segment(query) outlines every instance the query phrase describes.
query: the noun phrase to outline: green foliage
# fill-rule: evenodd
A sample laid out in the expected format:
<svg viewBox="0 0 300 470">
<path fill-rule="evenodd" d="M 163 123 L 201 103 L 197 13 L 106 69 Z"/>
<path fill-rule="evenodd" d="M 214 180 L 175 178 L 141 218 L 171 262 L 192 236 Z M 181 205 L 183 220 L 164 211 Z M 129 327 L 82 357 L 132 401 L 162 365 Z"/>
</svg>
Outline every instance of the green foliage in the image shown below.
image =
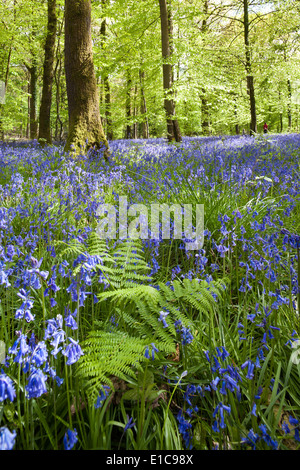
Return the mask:
<svg viewBox="0 0 300 470">
<path fill-rule="evenodd" d="M 175 81 L 176 111 L 183 135 L 191 136 L 203 133 L 203 98 L 207 105 L 210 134 L 233 133 L 249 128 L 249 98 L 247 94 L 244 56 L 242 2 L 238 0 L 234 3 L 239 7 L 228 13 L 225 0 L 220 2 L 216 10 L 212 1 L 197 0 L 193 2 L 172 0 L 173 19 L 172 62 Z M 152 138 L 166 135 L 163 101 L 161 39 L 158 3 L 148 0 L 139 3 L 119 1 L 92 2 L 92 27 L 96 75 L 99 83 L 100 107 L 104 128 L 107 134 L 107 112 L 111 115 L 114 138 L 123 138 L 126 126 L 131 126 L 132 134 L 142 137 L 142 124 L 147 120 Z M 272 11 L 265 11 L 261 1 L 250 7 L 250 41 L 257 107 L 258 131 L 262 131 L 263 122 L 267 120 L 273 133 L 298 129 L 297 117 L 299 72 L 297 66 L 298 49 L 297 28 L 299 13 L 296 2 L 291 1 L 285 6 L 281 2 Z M 38 68 L 38 109 L 42 83 L 42 68 L 47 15 L 45 1 L 41 7 L 31 0 L 16 1 L 6 0 L 0 8 L 0 16 L 2 27 L 0 31 L 1 56 L 0 67 L 0 80 L 5 80 L 8 68 L 8 82 L 6 102 L 1 111 L 1 121 L 6 134 L 16 137 L 27 135 L 28 123 L 28 90 L 29 76 L 28 69 L 36 59 Z M 63 2 L 59 0 L 57 4 L 58 22 L 52 107 L 51 111 L 52 129 L 55 139 L 62 139 L 66 136 L 68 119 L 63 50 L 64 37 Z M 130 93 L 130 116 L 125 110 Z M 106 27 L 104 37 L 101 28 L 105 21 Z M 140 105 L 145 99 L 146 110 Z M 107 78 L 109 85 L 109 94 L 106 88 Z M 293 122 L 290 129 L 289 114 Z"/>
<path fill-rule="evenodd" d="M 109 286 L 105 291 L 97 295 L 101 304 L 105 306 L 102 320 L 96 322 L 99 329 L 90 331 L 87 338 L 82 345 L 85 353 L 81 359 L 78 368 L 79 376 L 86 380 L 87 392 L 94 400 L 98 393 L 102 383 L 113 385 L 112 380 L 114 376 L 125 380 L 127 376 L 134 377 L 137 370 L 142 370 L 141 365 L 146 359 L 144 355 L 146 348 L 154 343 L 160 354 L 168 355 L 175 353 L 178 337 L 174 324 L 178 319 L 184 327 L 188 327 L 195 333 L 201 314 L 208 318 L 218 307 L 214 297 L 222 297 L 226 280 L 220 280 L 210 285 L 204 281 L 185 279 L 181 282 L 175 280 L 170 287 L 160 282 L 157 289 L 150 285 L 151 278 L 142 272 L 149 270 L 142 251 L 137 242 L 127 240 L 115 248 L 109 249 L 106 244 L 96 233 L 92 232 L 87 243 L 87 254 L 101 257 L 101 263 L 94 268 L 104 274 Z M 83 248 L 78 249 L 78 244 L 72 244 L 61 253 L 65 255 L 71 252 L 78 254 L 83 253 Z M 164 326 L 160 319 L 161 312 L 168 312 L 168 327 Z M 73 274 L 77 274 L 85 263 L 75 267 Z M 118 329 L 113 325 L 118 322 Z"/>
</svg>

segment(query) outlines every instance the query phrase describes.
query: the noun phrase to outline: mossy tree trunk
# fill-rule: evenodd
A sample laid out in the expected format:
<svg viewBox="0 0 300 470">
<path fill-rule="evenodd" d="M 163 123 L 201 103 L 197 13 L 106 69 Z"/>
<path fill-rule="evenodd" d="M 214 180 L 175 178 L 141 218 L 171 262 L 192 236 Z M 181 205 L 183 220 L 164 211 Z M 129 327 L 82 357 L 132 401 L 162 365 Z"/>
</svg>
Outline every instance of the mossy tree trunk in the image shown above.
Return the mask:
<svg viewBox="0 0 300 470">
<path fill-rule="evenodd" d="M 48 0 L 48 18 L 47 33 L 45 45 L 45 53 L 43 71 L 43 82 L 39 121 L 39 134 L 38 138 L 41 144 L 52 144 L 51 131 L 51 123 L 50 119 L 52 96 L 52 88 L 54 72 L 55 44 L 57 23 L 56 4 L 56 0 Z"/>
<path fill-rule="evenodd" d="M 99 98 L 93 60 L 91 29 L 91 0 L 65 0 L 65 65 L 68 105 L 69 119 L 69 129 L 67 141 L 65 147 L 66 151 L 74 150 L 77 154 L 81 149 L 87 149 L 91 147 L 98 149 L 104 147 L 104 156 L 108 157 L 108 143 L 103 130 L 101 121 L 99 105 Z"/>
<path fill-rule="evenodd" d="M 159 0 L 160 9 L 161 31 L 162 56 L 163 58 L 163 84 L 165 96 L 164 104 L 167 122 L 167 136 L 169 141 L 175 140 L 180 143 L 182 140 L 180 129 L 175 113 L 175 103 L 173 97 L 174 92 L 173 87 L 174 83 L 173 78 L 172 55 L 172 46 L 170 46 L 170 42 L 172 42 L 172 38 L 169 37 L 172 33 L 172 19 L 170 1 L 164 0 Z"/>
</svg>

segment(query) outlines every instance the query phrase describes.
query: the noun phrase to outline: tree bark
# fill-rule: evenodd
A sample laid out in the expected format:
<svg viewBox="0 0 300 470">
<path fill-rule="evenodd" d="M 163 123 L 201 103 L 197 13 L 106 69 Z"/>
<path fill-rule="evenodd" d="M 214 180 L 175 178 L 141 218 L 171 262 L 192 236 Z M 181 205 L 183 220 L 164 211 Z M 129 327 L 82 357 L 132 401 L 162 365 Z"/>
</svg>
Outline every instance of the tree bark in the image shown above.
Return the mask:
<svg viewBox="0 0 300 470">
<path fill-rule="evenodd" d="M 65 65 L 68 105 L 69 119 L 69 129 L 67 141 L 65 147 L 65 151 L 75 150 L 76 154 L 82 149 L 88 149 L 92 147 L 98 149 L 104 147 L 104 157 L 108 157 L 108 143 L 103 131 L 100 114 L 99 103 L 99 98 L 95 73 L 93 59 L 91 28 L 91 0 L 65 0 Z"/>
<path fill-rule="evenodd" d="M 7 91 L 10 68 L 12 54 L 14 39 L 14 32 L 11 37 L 9 49 L 7 59 L 5 73 L 4 75 L 4 68 L 3 70 L 1 66 L 1 76 L 3 72 L 4 78 L 5 94 Z M 0 140 L 4 141 L 5 137 L 4 129 L 3 128 L 3 124 L 1 116 L 2 116 L 3 106 L 4 105 L 0 104 Z M 13 12 L 14 24 L 15 26 L 16 16 L 16 0 L 14 0 L 13 3 Z M 3 61 L 3 67 L 5 62 L 6 61 Z M 5 48 L 3 48 L 3 53 L 5 50 Z"/>
<path fill-rule="evenodd" d="M 209 119 L 208 104 L 206 96 L 206 92 L 205 88 L 202 88 L 201 103 L 201 121 L 202 133 L 204 136 L 208 136 L 209 134 Z"/>
<path fill-rule="evenodd" d="M 244 33 L 245 55 L 246 60 L 245 64 L 247 76 L 247 89 L 249 97 L 250 107 L 251 122 L 250 123 L 250 135 L 253 135 L 257 133 L 256 103 L 255 96 L 254 82 L 254 78 L 252 72 L 251 53 L 250 49 L 249 34 L 249 0 L 244 0 Z"/>
<path fill-rule="evenodd" d="M 8 55 L 6 68 L 5 75 L 4 83 L 5 89 L 5 93 L 6 93 L 8 85 L 9 73 L 10 69 L 11 57 L 12 53 L 13 37 L 12 38 Z M 1 117 L 3 108 L 3 104 L 0 104 L 0 140 L 4 141 L 5 136 L 4 132 L 3 125 Z"/>
<path fill-rule="evenodd" d="M 141 100 L 141 106 L 140 110 L 142 117 L 142 133 L 143 139 L 148 139 L 149 137 L 149 127 L 147 115 L 147 107 L 145 95 L 144 84 L 145 77 L 145 73 L 144 71 L 140 69 L 139 74 L 140 80 Z"/>
<path fill-rule="evenodd" d="M 133 129 L 133 137 L 134 139 L 138 139 L 138 131 L 137 118 L 138 114 L 137 101 L 138 88 L 137 84 L 135 84 L 134 90 L 134 94 L 133 113 L 134 118 Z"/>
<path fill-rule="evenodd" d="M 111 114 L 111 100 L 110 85 L 108 77 L 109 76 L 105 76 L 104 79 L 105 102 L 105 114 L 107 126 L 107 137 L 109 140 L 113 140 L 113 128 Z"/>
<path fill-rule="evenodd" d="M 290 79 L 287 80 L 288 96 L 288 104 L 287 108 L 288 120 L 288 129 L 291 130 L 292 124 L 292 113 L 291 108 L 292 92 L 291 83 Z"/>
<path fill-rule="evenodd" d="M 126 98 L 126 102 L 125 104 L 126 108 L 127 126 L 126 124 L 125 138 L 130 140 L 132 136 L 131 133 L 131 88 L 132 82 L 131 78 L 130 73 L 131 72 L 127 71 L 127 83 Z"/>
<path fill-rule="evenodd" d="M 111 114 L 111 99 L 110 86 L 108 74 L 106 70 L 104 70 L 102 75 L 103 79 L 104 91 L 105 111 L 106 127 L 107 140 L 113 140 L 113 128 Z M 106 19 L 104 18 L 101 24 L 100 32 L 101 36 L 102 48 L 104 48 L 105 43 L 107 34 L 106 31 Z M 105 7 L 110 2 L 107 0 L 102 0 L 102 6 Z"/>
<path fill-rule="evenodd" d="M 206 94 L 206 91 L 204 87 L 202 87 L 201 104 L 201 123 L 202 133 L 205 137 L 209 135 L 209 121 L 208 102 Z M 202 34 L 204 35 L 207 31 L 208 27 L 207 25 L 208 7 L 208 1 L 206 0 L 204 2 L 203 8 L 204 18 L 202 22 L 201 29 Z"/>
<path fill-rule="evenodd" d="M 170 40 L 170 34 L 172 31 L 171 13 L 170 4 L 165 0 L 159 0 L 160 9 L 161 31 L 162 56 L 163 60 L 163 84 L 165 97 L 164 100 L 164 104 L 167 122 L 167 136 L 169 141 L 175 140 L 180 143 L 182 140 L 180 129 L 175 113 L 175 103 L 173 97 L 173 68 L 171 64 L 171 51 L 170 42 L 172 43 L 172 39 Z"/>
<path fill-rule="evenodd" d="M 51 122 L 50 118 L 52 98 L 52 88 L 54 72 L 54 66 L 55 46 L 57 22 L 56 5 L 56 0 L 48 0 L 48 18 L 47 33 L 45 45 L 45 53 L 43 71 L 43 82 L 39 121 L 39 141 L 43 146 L 45 143 L 52 144 L 51 129 Z"/>
<path fill-rule="evenodd" d="M 29 103 L 29 135 L 31 140 L 37 139 L 38 135 L 37 107 L 37 81 L 38 77 L 37 70 L 36 59 L 37 58 L 33 57 L 32 64 L 28 69 L 30 75 L 29 94 L 30 92 Z"/>
</svg>

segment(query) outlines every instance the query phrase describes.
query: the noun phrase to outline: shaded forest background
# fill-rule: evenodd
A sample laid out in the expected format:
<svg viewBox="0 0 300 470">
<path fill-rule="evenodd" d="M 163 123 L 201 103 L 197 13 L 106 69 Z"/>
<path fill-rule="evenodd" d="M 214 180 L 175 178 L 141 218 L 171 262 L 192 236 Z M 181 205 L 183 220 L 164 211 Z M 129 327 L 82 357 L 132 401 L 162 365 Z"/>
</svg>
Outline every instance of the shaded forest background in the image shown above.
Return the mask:
<svg viewBox="0 0 300 470">
<path fill-rule="evenodd" d="M 176 105 L 176 114 L 182 135 L 189 136 L 199 135 L 248 133 L 251 127 L 250 99 L 252 85 L 255 98 L 257 131 L 261 132 L 266 121 L 271 132 L 297 132 L 299 128 L 299 92 L 300 88 L 299 39 L 300 5 L 294 0 L 268 2 L 261 0 L 173 0 L 167 2 L 170 15 L 170 63 L 172 67 L 172 91 Z M 96 0 L 92 2 L 92 31 L 94 63 L 99 94 L 100 110 L 103 128 L 108 139 L 161 137 L 166 135 L 162 63 L 160 10 L 158 1 L 150 0 Z M 2 138 L 38 138 L 42 91 L 49 1 L 17 0 L 2 0 L 0 7 L 0 79 L 6 86 L 5 103 L 0 104 L 1 130 Z M 51 112 L 51 134 L 55 141 L 65 140 L 68 133 L 68 106 L 65 73 L 65 12 L 63 0 L 53 1 L 56 15 Z"/>
</svg>

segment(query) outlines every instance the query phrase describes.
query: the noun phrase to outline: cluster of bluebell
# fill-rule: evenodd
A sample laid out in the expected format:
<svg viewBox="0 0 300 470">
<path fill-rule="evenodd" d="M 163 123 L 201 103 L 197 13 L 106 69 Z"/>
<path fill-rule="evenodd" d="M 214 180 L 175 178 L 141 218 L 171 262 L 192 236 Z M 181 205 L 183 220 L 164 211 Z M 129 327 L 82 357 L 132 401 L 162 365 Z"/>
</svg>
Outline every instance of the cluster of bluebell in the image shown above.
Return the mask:
<svg viewBox="0 0 300 470">
<path fill-rule="evenodd" d="M 271 137 L 268 144 L 259 145 L 249 137 L 216 138 L 184 138 L 183 145 L 174 147 L 158 139 L 139 142 L 139 158 L 132 158 L 133 152 L 126 141 L 111 142 L 112 159 L 110 163 L 84 155 L 81 165 L 64 155 L 62 148 L 50 147 L 42 155 L 37 142 L 27 147 L 0 145 L 0 173 L 4 184 L 0 184 L 0 276 L 1 304 L 5 321 L 13 309 L 13 329 L 18 331 L 8 350 L 8 355 L 0 375 L 0 401 L 2 405 L 16 399 L 16 385 L 12 379 L 12 371 L 19 367 L 24 377 L 26 399 L 38 398 L 47 393 L 53 381 L 60 386 L 63 382 L 52 365 L 62 360 L 68 365 L 74 365 L 83 354 L 80 344 L 79 317 L 98 301 L 94 287 L 104 290 L 110 287 L 106 278 L 97 267 L 101 266 L 102 258 L 83 252 L 71 260 L 58 258 L 56 240 L 66 244 L 74 240 L 85 244 L 92 229 L 98 206 L 108 194 L 118 203 L 118 187 L 128 194 L 128 203 L 143 202 L 150 195 L 156 203 L 177 197 L 187 185 L 193 196 L 206 193 L 216 202 L 217 217 L 211 222 L 210 216 L 205 232 L 206 246 L 194 253 L 186 252 L 184 242 L 179 245 L 179 255 L 170 267 L 170 279 L 198 278 L 213 286 L 213 281 L 227 272 L 226 260 L 237 251 L 238 293 L 242 299 L 258 289 L 264 301 L 246 314 L 239 323 L 237 333 L 241 345 L 251 344 L 251 351 L 242 364 L 234 364 L 225 348 L 221 347 L 205 353 L 211 378 L 204 387 L 188 386 L 184 394 L 184 404 L 178 416 L 178 424 L 187 448 L 192 446 L 192 420 L 199 412 L 199 400 L 218 396 L 211 409 L 212 433 L 220 434 L 233 418 L 228 396 L 233 393 L 238 402 L 246 399 L 240 386 L 248 380 L 255 384 L 255 378 L 272 346 L 272 342 L 282 334 L 275 320 L 280 310 L 291 305 L 297 311 L 296 299 L 299 292 L 298 265 L 299 235 L 284 226 L 299 201 L 300 185 L 296 157 L 300 142 L 299 135 Z M 164 245 L 172 242 L 159 239 L 141 241 L 153 276 L 160 275 Z M 259 432 L 250 431 L 246 442 L 255 449 L 261 441 L 275 449 L 276 442 L 269 439 L 267 431 L 262 424 Z M 195 339 L 190 329 L 178 321 L 175 326 L 181 344 L 188 347 Z M 15 432 L 2 427 L 0 431 L 0 448 L 13 448 L 16 436 Z M 258 388 L 250 405 L 252 416 L 256 417 L 262 390 Z M 65 438 L 65 448 L 72 448 L 77 440 L 77 432 L 69 430 Z M 153 342 L 143 351 L 147 359 L 154 359 L 160 353 Z M 293 330 L 284 339 L 287 351 L 299 333 Z M 159 321 L 166 329 L 170 323 L 168 310 L 159 314 Z M 100 406 L 108 396 L 105 388 L 99 395 L 96 406 Z M 217 207 L 227 189 L 229 197 L 227 206 Z M 243 196 L 243 208 L 237 207 L 236 200 Z M 115 318 L 111 317 L 110 328 L 116 328 Z M 6 310 L 5 297 L 13 299 Z M 297 442 L 299 428 L 295 425 L 294 436 Z M 276 201 L 271 197 L 276 190 Z M 63 318 L 62 302 L 66 312 Z M 289 434 L 287 424 L 283 431 Z M 98 284 L 92 283 L 96 276 Z"/>
</svg>

